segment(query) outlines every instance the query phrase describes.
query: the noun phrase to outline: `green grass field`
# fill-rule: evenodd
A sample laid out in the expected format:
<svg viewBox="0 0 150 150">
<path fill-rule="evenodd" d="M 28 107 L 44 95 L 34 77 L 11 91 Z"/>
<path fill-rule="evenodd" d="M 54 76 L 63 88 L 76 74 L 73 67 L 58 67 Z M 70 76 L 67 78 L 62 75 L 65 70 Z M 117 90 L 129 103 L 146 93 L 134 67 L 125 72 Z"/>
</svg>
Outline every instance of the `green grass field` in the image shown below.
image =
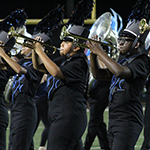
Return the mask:
<svg viewBox="0 0 150 150">
<path fill-rule="evenodd" d="M 39 145 L 40 141 L 41 136 L 40 138 L 40 136 L 43 129 L 44 128 L 42 122 L 40 122 L 40 124 L 35 134 L 34 139 L 35 150 L 38 150 Z M 140 150 L 143 140 L 143 132 L 142 132 L 139 138 L 135 147 L 135 150 Z M 100 150 L 99 142 L 98 141 L 97 136 L 92 146 L 91 150 Z M 107 125 L 108 123 L 108 109 L 106 109 L 104 113 L 104 119 Z M 8 143 L 9 141 L 8 142 L 9 132 L 9 128 L 8 126 L 7 135 L 7 145 L 8 147 Z M 88 130 L 86 130 L 82 138 L 83 139 L 83 143 L 84 142 L 87 131 Z M 87 114 L 89 117 L 89 112 L 87 109 Z"/>
</svg>

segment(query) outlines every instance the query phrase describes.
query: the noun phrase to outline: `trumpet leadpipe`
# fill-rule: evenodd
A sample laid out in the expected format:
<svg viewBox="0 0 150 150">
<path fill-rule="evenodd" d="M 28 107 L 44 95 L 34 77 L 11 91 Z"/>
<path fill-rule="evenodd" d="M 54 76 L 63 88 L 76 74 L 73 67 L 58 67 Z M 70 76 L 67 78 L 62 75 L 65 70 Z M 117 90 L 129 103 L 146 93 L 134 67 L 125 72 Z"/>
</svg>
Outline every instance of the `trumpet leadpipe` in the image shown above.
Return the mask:
<svg viewBox="0 0 150 150">
<path fill-rule="evenodd" d="M 12 26 L 9 32 L 8 31 L 8 36 L 9 38 L 13 37 L 17 37 L 18 38 L 19 37 L 24 39 L 33 43 L 34 42 L 39 42 L 42 46 L 46 46 L 54 49 L 54 51 L 52 53 L 53 55 L 56 51 L 57 50 L 61 51 L 60 50 L 62 49 L 56 47 L 52 45 L 47 44 L 41 41 L 39 41 L 35 39 L 31 38 L 19 33 L 15 32 L 14 26 L 13 28 Z M 20 43 L 16 41 L 16 43 L 26 47 L 28 47 L 32 49 L 34 49 L 34 46 L 32 44 L 24 43 Z"/>
</svg>

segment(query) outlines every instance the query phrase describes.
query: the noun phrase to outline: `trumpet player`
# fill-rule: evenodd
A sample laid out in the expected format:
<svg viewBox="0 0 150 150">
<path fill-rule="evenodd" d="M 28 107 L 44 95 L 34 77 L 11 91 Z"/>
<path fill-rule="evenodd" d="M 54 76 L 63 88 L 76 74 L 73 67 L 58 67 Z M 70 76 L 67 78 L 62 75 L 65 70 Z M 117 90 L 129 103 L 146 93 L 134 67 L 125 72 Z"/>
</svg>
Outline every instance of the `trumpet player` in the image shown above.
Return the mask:
<svg viewBox="0 0 150 150">
<path fill-rule="evenodd" d="M 22 54 L 24 58 L 22 59 L 17 63 L 12 59 L 8 56 L 2 48 L 0 50 L 0 56 L 4 59 L 7 64 L 5 67 L 6 68 L 9 75 L 13 76 L 15 75 L 14 79 L 14 83 L 12 89 L 12 94 L 11 115 L 10 130 L 9 143 L 9 150 L 17 150 L 15 149 L 25 150 L 34 149 L 33 145 L 31 144 L 33 141 L 33 135 L 35 130 L 37 119 L 37 112 L 34 100 L 34 96 L 36 92 L 37 88 L 40 83 L 43 76 L 43 73 L 38 71 L 33 68 L 32 59 L 32 49 L 29 47 L 22 46 L 22 49 L 21 54 Z M 44 34 L 40 34 L 43 42 L 48 42 L 49 39 L 51 43 L 50 38 Z M 32 41 L 25 40 L 25 45 L 32 45 Z"/>
<path fill-rule="evenodd" d="M 49 133 L 47 149 L 50 150 L 62 150 L 66 149 L 68 150 L 79 149 L 83 149 L 81 138 L 86 128 L 87 121 L 86 110 L 86 94 L 88 81 L 89 71 L 87 59 L 84 53 L 84 49 L 81 48 L 73 44 L 73 38 L 68 36 L 64 38 L 60 46 L 61 49 L 60 54 L 61 56 L 53 61 L 44 53 L 40 43 L 35 43 L 35 51 L 41 59 L 44 65 L 43 72 L 47 71 L 48 73 L 47 83 L 48 87 L 48 98 L 50 102 L 49 109 L 49 120 L 51 123 L 49 130 Z M 84 27 L 78 26 L 72 26 L 77 31 L 79 30 Z M 89 31 L 84 28 L 84 32 L 82 34 L 88 35 Z M 37 69 L 39 69 L 37 63 L 33 66 Z"/>
<path fill-rule="evenodd" d="M 143 111 L 141 101 L 140 102 L 142 92 L 150 70 L 150 65 L 149 58 L 145 52 L 145 40 L 149 31 L 142 33 L 139 28 L 141 19 L 146 18 L 144 19 L 149 20 L 150 14 L 148 10 L 150 9 L 150 4 L 148 0 L 138 0 L 134 8 L 128 18 L 128 22 L 126 28 L 122 31 L 118 40 L 120 50 L 120 54 L 124 56 L 122 60 L 117 63 L 106 54 L 101 46 L 95 42 L 91 42 L 87 44 L 91 51 L 91 67 L 93 74 L 96 78 L 105 79 L 110 79 L 111 77 L 111 82 L 109 96 L 109 121 L 108 134 L 109 142 L 111 150 L 134 150 L 135 145 L 138 139 L 143 127 Z M 95 61 L 96 56 L 105 64 L 108 69 L 97 69 Z M 92 37 L 98 40 L 97 36 Z"/>
<path fill-rule="evenodd" d="M 8 81 L 10 76 L 8 71 L 6 69 L 4 61 L 3 62 L 1 57 L 0 62 L 0 82 L 1 80 L 0 85 L 0 149 L 2 150 L 6 150 L 6 132 L 8 125 L 9 121 L 8 123 L 8 112 L 6 106 L 4 102 L 4 98 L 3 93 L 5 89 L 5 87 Z M 3 32 L 0 33 L 0 41 L 1 45 L 6 46 L 6 45 L 9 46 L 13 46 L 15 43 L 13 41 L 9 43 L 10 40 L 6 38 L 7 34 L 7 33 L 3 31 Z M 3 47 L 0 47 L 0 51 L 2 48 Z"/>
<path fill-rule="evenodd" d="M 92 73 L 96 78 L 105 80 L 111 78 L 112 78 L 110 89 L 109 98 L 109 121 L 108 136 L 111 150 L 134 150 L 134 147 L 142 130 L 143 124 L 143 115 L 142 106 L 140 100 L 140 96 L 142 91 L 150 69 L 149 59 L 147 55 L 141 53 L 141 47 L 143 50 L 143 42 L 144 38 L 141 38 L 145 35 L 139 35 L 138 22 L 133 22 L 129 25 L 132 25 L 124 29 L 119 40 L 120 54 L 126 57 L 118 63 L 112 59 L 105 53 L 100 45 L 95 42 L 91 42 L 87 44 L 91 51 L 91 58 L 90 56 Z M 106 65 L 108 69 L 97 69 L 95 60 L 96 56 Z M 137 28 L 137 31 L 133 31 L 133 29 Z M 92 37 L 97 39 L 97 36 Z"/>
<path fill-rule="evenodd" d="M 9 75 L 14 76 L 15 74 L 14 81 L 14 82 L 12 90 L 12 94 L 11 113 L 10 131 L 9 142 L 9 150 L 17 150 L 15 149 L 29 150 L 31 143 L 33 139 L 33 135 L 36 124 L 36 116 L 37 118 L 35 103 L 33 99 L 34 95 L 43 75 L 42 73 L 34 69 L 32 65 L 32 60 L 31 58 L 32 54 L 32 50 L 31 48 L 23 47 L 22 50 L 21 54 L 25 57 L 22 59 L 17 63 L 13 60 L 4 52 L 2 48 L 0 50 L 0 56 L 5 60 L 8 65 L 6 65 Z M 29 43 L 29 40 L 25 42 Z"/>
<path fill-rule="evenodd" d="M 15 75 L 14 79 L 14 83 L 12 89 L 12 96 L 11 115 L 10 131 L 9 142 L 9 150 L 34 150 L 34 146 L 32 145 L 33 137 L 33 136 L 35 129 L 37 119 L 37 115 L 35 103 L 33 99 L 39 84 L 43 76 L 43 73 L 38 71 L 33 68 L 32 59 L 32 40 L 30 37 L 24 36 L 26 37 L 22 49 L 21 53 L 24 57 L 23 59 L 19 60 L 18 64 L 5 53 L 1 47 L 0 52 L 0 56 L 4 59 L 6 63 L 5 67 L 11 76 Z M 45 42 L 51 42 L 50 38 L 47 36 L 41 35 L 42 41 Z M 60 11 L 59 7 L 57 9 Z"/>
</svg>

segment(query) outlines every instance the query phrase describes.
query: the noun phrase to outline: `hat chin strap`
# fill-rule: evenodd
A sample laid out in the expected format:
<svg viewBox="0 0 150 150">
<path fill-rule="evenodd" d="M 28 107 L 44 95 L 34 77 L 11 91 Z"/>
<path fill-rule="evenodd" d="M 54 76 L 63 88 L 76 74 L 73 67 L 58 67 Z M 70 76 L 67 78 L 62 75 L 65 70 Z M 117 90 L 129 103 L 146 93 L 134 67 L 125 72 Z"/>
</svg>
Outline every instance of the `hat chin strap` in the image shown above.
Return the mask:
<svg viewBox="0 0 150 150">
<path fill-rule="evenodd" d="M 67 58 L 71 57 L 70 56 L 70 54 L 76 46 L 76 45 L 73 44 L 70 49 L 70 50 L 66 55 Z"/>
<path fill-rule="evenodd" d="M 130 51 L 127 52 L 127 55 L 130 55 L 132 50 L 135 48 L 136 44 L 138 41 L 140 37 L 140 35 L 137 35 L 132 45 L 132 48 L 128 50 Z"/>
<path fill-rule="evenodd" d="M 134 41 L 132 45 L 132 49 L 136 46 L 136 42 L 137 44 L 139 37 L 140 39 L 140 35 L 137 35 L 137 36 Z"/>
</svg>

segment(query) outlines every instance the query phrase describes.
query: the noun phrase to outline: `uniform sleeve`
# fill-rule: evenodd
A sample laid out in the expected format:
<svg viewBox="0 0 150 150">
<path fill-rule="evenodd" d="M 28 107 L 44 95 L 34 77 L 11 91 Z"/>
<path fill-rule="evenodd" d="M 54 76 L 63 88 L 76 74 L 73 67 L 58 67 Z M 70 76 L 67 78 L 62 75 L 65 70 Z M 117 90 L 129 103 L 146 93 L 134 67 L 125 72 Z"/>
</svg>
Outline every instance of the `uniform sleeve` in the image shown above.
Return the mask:
<svg viewBox="0 0 150 150">
<path fill-rule="evenodd" d="M 12 76 L 16 75 L 16 72 L 10 67 L 8 63 L 6 63 L 6 65 L 9 75 Z M 24 60 L 25 59 L 20 59 L 18 62 L 19 65 L 23 65 L 22 64 Z"/>
<path fill-rule="evenodd" d="M 16 75 L 16 72 L 8 65 L 6 65 L 9 75 L 12 76 Z"/>
<path fill-rule="evenodd" d="M 63 65 L 65 66 L 60 66 L 60 68 L 65 78 L 64 81 L 66 83 L 74 82 L 83 80 L 83 77 L 85 77 L 85 73 L 87 69 L 87 65 L 84 59 L 80 58 L 82 59 L 74 60 L 72 61 L 67 64 Z"/>
<path fill-rule="evenodd" d="M 34 66 L 28 66 L 24 68 L 28 69 L 27 70 L 27 73 L 25 75 L 28 80 L 36 80 L 34 81 L 41 79 L 43 75 L 43 73 L 38 71 L 37 70 L 32 67 Z"/>
<path fill-rule="evenodd" d="M 143 77 L 141 76 L 146 77 L 148 75 L 149 71 L 149 60 L 147 56 L 145 56 L 143 55 L 138 57 L 126 66 L 131 70 L 133 77 L 134 80 L 136 77 Z"/>
</svg>

